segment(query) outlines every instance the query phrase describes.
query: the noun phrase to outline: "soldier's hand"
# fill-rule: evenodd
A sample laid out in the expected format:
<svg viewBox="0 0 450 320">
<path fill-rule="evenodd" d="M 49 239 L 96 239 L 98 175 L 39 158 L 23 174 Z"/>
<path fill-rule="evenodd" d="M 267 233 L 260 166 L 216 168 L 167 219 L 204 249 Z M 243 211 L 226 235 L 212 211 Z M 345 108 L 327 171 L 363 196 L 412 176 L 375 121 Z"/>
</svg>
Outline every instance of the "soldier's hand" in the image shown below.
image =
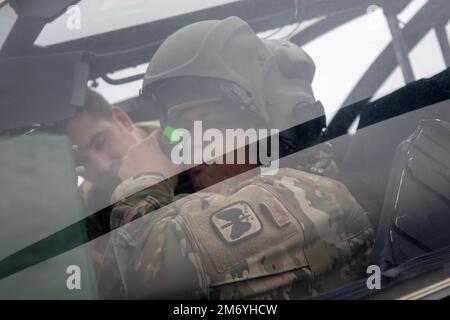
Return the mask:
<svg viewBox="0 0 450 320">
<path fill-rule="evenodd" d="M 139 143 L 131 147 L 126 155 L 122 160 L 121 166 L 119 170 L 119 175 L 122 180 L 147 172 L 153 172 L 161 174 L 166 178 L 170 178 L 183 170 L 180 166 L 174 165 L 172 161 L 166 156 L 160 148 L 158 140 L 158 136 L 160 135 L 160 130 L 156 130 Z"/>
</svg>

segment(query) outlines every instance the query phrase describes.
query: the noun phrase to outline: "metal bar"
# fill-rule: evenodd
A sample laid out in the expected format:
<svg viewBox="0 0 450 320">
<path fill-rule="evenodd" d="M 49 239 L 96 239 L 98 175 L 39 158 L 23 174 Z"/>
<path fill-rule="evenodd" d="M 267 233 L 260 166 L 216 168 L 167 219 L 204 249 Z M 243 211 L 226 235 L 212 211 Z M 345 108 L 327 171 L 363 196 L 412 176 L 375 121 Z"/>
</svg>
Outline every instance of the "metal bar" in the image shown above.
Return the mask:
<svg viewBox="0 0 450 320">
<path fill-rule="evenodd" d="M 139 74 L 119 79 L 114 79 L 106 75 L 101 76 L 102 79 L 106 82 L 112 85 L 119 85 L 135 81 L 142 80 L 144 76 L 144 74 Z"/>
<path fill-rule="evenodd" d="M 448 36 L 445 28 L 445 24 L 440 24 L 435 27 L 435 32 L 440 46 L 445 63 L 448 68 L 450 65 L 450 47 L 448 39 Z"/>
<path fill-rule="evenodd" d="M 388 10 L 385 14 L 388 25 L 392 36 L 392 41 L 394 50 L 397 61 L 401 69 L 405 82 L 408 83 L 414 81 L 414 76 L 410 60 L 409 59 L 407 46 L 402 34 L 402 32 L 399 27 L 397 19 L 395 14 Z"/>
</svg>

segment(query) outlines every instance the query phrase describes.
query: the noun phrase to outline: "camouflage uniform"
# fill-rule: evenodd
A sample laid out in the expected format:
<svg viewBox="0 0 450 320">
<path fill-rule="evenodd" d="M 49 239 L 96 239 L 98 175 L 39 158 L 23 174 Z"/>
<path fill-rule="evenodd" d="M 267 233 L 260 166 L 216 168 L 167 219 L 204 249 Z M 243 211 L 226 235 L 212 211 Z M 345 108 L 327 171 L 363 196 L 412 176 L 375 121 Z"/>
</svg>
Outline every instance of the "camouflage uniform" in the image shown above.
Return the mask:
<svg viewBox="0 0 450 320">
<path fill-rule="evenodd" d="M 108 214 L 102 214 L 98 215 L 92 214 L 103 210 L 107 210 L 111 203 L 111 194 L 101 188 L 96 186 L 89 181 L 85 181 L 81 186 L 79 190 L 84 206 L 87 217 L 87 222 L 88 236 L 91 241 L 91 256 L 97 276 L 104 270 L 103 265 L 105 259 L 109 260 L 107 264 L 109 278 L 118 279 L 117 273 L 117 269 L 111 261 L 112 257 L 105 256 L 109 242 L 105 238 L 101 240 L 96 238 L 110 232 L 110 218 Z M 111 287 L 109 281 L 100 277 L 97 285 L 101 296 L 103 292 L 108 292 L 107 296 L 112 299 L 120 298 L 122 289 L 115 284 Z M 148 121 L 135 124 L 140 131 L 142 137 L 148 136 L 150 133 L 159 128 L 159 123 L 156 121 Z M 109 252 L 110 256 L 113 253 Z"/>
<path fill-rule="evenodd" d="M 121 199 L 112 211 L 111 224 L 116 229 L 112 235 L 112 243 L 126 293 L 126 298 L 195 298 L 228 299 L 296 299 L 324 292 L 363 277 L 372 245 L 373 232 L 366 214 L 344 186 L 333 180 L 294 169 L 279 169 L 277 175 L 255 177 L 239 184 L 226 184 L 221 192 L 199 192 L 179 199 L 175 198 L 172 183 L 152 173 L 144 174 L 127 180 L 119 186 L 114 195 L 115 200 Z"/>
<path fill-rule="evenodd" d="M 118 201 L 111 214 L 112 244 L 126 298 L 293 299 L 324 292 L 364 276 L 372 245 L 373 232 L 366 214 L 344 186 L 333 180 L 295 169 L 285 168 L 270 176 L 255 175 L 248 181 L 228 180 L 209 189 L 182 197 L 175 197 L 174 184 L 155 173 L 144 173 L 123 182 L 114 192 L 113 201 Z M 143 82 L 143 95 L 151 98 L 156 107 L 172 115 L 188 107 L 225 98 L 233 109 L 263 121 L 268 128 L 284 129 L 318 118 L 319 124 L 288 137 L 291 142 L 300 139 L 315 139 L 324 126 L 323 110 L 316 107 L 311 85 L 315 68 L 313 61 L 302 49 L 286 41 L 263 41 L 239 18 L 232 17 L 219 21 L 203 21 L 184 27 L 169 37 L 152 57 Z M 333 168 L 330 155 L 313 148 L 303 153 L 305 160 L 288 167 L 300 164 L 304 170 L 330 174 Z"/>
</svg>

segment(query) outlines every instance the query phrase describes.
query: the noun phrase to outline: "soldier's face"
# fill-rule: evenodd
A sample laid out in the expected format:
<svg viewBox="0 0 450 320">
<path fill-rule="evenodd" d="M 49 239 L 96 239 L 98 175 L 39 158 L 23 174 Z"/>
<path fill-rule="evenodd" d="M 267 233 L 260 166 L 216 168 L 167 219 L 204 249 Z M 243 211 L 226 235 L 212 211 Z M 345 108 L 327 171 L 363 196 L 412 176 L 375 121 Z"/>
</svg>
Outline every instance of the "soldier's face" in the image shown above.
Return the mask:
<svg viewBox="0 0 450 320">
<path fill-rule="evenodd" d="M 244 117 L 229 106 L 220 104 L 214 105 L 205 105 L 194 107 L 176 114 L 169 117 L 169 122 L 172 118 L 172 123 L 179 123 L 178 127 L 186 129 L 192 132 L 192 125 L 194 121 L 202 121 L 203 130 L 210 128 L 219 129 L 225 138 L 225 129 L 245 129 L 251 127 L 248 119 Z M 255 164 L 239 164 L 235 163 L 227 164 L 226 155 L 223 155 L 223 164 L 203 164 L 195 166 L 188 171 L 194 189 L 198 190 L 209 187 L 213 185 L 247 171 L 255 167 Z M 192 147 L 193 153 L 201 152 L 205 145 L 199 146 L 194 144 Z M 237 163 L 237 150 L 235 150 L 234 158 Z M 223 141 L 224 146 L 230 142 Z M 248 149 L 245 150 L 248 154 Z"/>
<path fill-rule="evenodd" d="M 138 130 L 126 114 L 119 107 L 113 107 L 113 117 L 110 119 L 97 116 L 84 112 L 81 113 L 69 121 L 66 127 L 66 133 L 72 144 L 77 145 L 78 149 L 75 153 L 75 157 L 77 164 L 85 167 L 85 173 L 83 176 L 95 186 L 110 192 L 120 183 L 118 172 L 122 159 L 133 144 L 137 143 L 142 139 Z"/>
</svg>

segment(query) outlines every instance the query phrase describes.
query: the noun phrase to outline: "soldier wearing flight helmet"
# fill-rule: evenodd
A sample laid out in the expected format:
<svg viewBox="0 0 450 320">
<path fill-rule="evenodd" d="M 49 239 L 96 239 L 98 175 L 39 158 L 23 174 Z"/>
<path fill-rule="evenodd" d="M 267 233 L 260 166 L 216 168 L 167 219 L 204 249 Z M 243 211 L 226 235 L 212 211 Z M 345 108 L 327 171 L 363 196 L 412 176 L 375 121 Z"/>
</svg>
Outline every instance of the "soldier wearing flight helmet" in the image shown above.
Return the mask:
<svg viewBox="0 0 450 320">
<path fill-rule="evenodd" d="M 274 175 L 260 175 L 256 164 L 210 164 L 187 168 L 197 193 L 181 197 L 173 195 L 179 169 L 161 149 L 158 136 L 155 132 L 143 142 L 133 147 L 123 161 L 119 172 L 124 180 L 115 191 L 113 199 L 119 201 L 112 213 L 111 226 L 116 229 L 112 235 L 114 255 L 119 267 L 127 298 L 214 298 L 227 299 L 260 298 L 295 299 L 323 292 L 363 277 L 371 251 L 373 232 L 366 213 L 343 185 L 331 179 L 293 168 L 281 168 Z M 152 99 L 152 103 L 161 109 L 161 124 L 190 127 L 191 122 L 202 120 L 205 126 L 222 130 L 226 128 L 274 128 L 285 130 L 305 121 L 305 125 L 279 140 L 290 148 L 303 139 L 318 139 L 324 126 L 323 110 L 315 102 L 311 86 L 314 70 L 313 61 L 302 49 L 287 41 L 265 41 L 258 38 L 247 24 L 235 16 L 219 21 L 205 21 L 192 24 L 176 32 L 165 41 L 152 58 L 144 79 L 143 94 Z"/>
</svg>

